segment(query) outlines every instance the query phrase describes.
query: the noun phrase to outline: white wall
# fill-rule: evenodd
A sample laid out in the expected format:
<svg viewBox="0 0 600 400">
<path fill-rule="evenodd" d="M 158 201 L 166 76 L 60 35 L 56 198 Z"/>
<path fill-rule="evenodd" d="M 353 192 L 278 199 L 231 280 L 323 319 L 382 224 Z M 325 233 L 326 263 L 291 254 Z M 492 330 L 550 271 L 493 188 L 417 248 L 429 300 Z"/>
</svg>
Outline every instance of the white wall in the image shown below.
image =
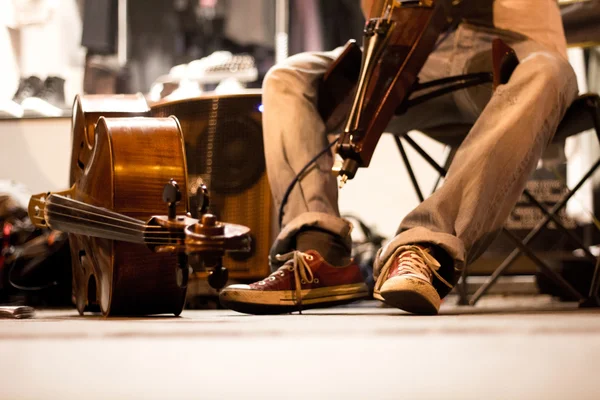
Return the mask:
<svg viewBox="0 0 600 400">
<path fill-rule="evenodd" d="M 384 134 L 378 144 L 370 166 L 366 168 L 359 169 L 354 179 L 349 181 L 340 192 L 340 210 L 342 214 L 352 214 L 362 219 L 368 226 L 372 227 L 379 233 L 386 237 L 393 237 L 403 217 L 420 203 L 415 192 L 392 135 Z M 424 196 L 429 195 L 436 182 L 438 175 L 423 158 L 405 143 L 403 143 L 422 190 Z M 446 154 L 445 146 L 417 132 L 412 132 L 411 137 L 433 157 L 439 164 L 443 165 Z"/>
<path fill-rule="evenodd" d="M 41 118 L 39 119 L 9 120 L 0 120 L 0 180 L 13 180 L 24 185 L 32 193 L 38 193 L 68 189 L 71 151 L 71 118 Z"/>
</svg>

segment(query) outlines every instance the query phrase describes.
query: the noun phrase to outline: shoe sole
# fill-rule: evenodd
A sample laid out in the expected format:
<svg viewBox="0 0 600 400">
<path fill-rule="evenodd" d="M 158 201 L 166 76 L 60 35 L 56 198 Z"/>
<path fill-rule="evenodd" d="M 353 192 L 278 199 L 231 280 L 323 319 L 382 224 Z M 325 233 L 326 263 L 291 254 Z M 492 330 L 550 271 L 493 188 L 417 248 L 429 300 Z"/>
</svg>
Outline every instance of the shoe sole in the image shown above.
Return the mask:
<svg viewBox="0 0 600 400">
<path fill-rule="evenodd" d="M 384 302 L 389 305 L 414 314 L 425 315 L 437 315 L 441 302 L 439 295 L 433 286 L 429 283 L 415 278 L 395 277 L 390 279 L 383 284 L 379 293 Z"/>
<path fill-rule="evenodd" d="M 225 307 L 238 312 L 257 315 L 267 315 L 289 313 L 297 311 L 319 308 L 323 308 L 352 303 L 355 301 L 367 298 L 369 295 L 368 287 L 363 283 L 324 288 L 302 290 L 302 307 L 300 308 L 295 302 L 295 293 L 289 290 L 283 291 L 260 291 L 248 289 L 225 289 L 219 296 L 220 303 Z"/>
</svg>

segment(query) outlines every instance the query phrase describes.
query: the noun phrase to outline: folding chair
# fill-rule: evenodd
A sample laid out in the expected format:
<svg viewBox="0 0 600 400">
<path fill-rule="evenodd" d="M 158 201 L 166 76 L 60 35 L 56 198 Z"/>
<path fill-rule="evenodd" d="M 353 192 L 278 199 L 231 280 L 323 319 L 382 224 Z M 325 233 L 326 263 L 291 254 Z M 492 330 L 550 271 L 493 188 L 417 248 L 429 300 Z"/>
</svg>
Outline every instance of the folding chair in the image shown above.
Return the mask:
<svg viewBox="0 0 600 400">
<path fill-rule="evenodd" d="M 575 194 L 600 166 L 600 157 L 573 188 L 566 193 L 560 201 L 549 210 L 536 199 L 528 190 L 523 191 L 525 196 L 531 204 L 540 209 L 545 216 L 526 237 L 522 240 L 512 232 L 503 227 L 502 232 L 518 247 L 495 270 L 485 283 L 480 287 L 469 300 L 466 291 L 467 267 L 463 272 L 462 278 L 459 286 L 460 303 L 474 305 L 496 283 L 498 279 L 514 262 L 520 254 L 524 254 L 532 260 L 538 269 L 567 293 L 580 301 L 580 306 L 599 307 L 600 303 L 598 292 L 600 285 L 600 258 L 596 259 L 576 235 L 565 227 L 559 219 L 557 215 L 565 206 L 570 198 Z M 556 272 L 536 255 L 529 245 L 551 221 L 555 223 L 558 228 L 584 252 L 586 257 L 594 260 L 596 266 L 589 293 L 584 294 L 577 291 Z M 553 143 L 563 142 L 566 138 L 594 128 L 600 143 L 600 97 L 595 94 L 586 94 L 577 98 L 567 111 L 559 126 L 553 139 Z M 423 201 L 424 197 L 413 169 L 408 158 L 402 141 L 405 141 L 435 169 L 442 177 L 446 176 L 449 161 L 442 167 L 414 141 L 406 131 L 400 134 L 394 133 L 395 140 L 401 156 L 419 200 Z M 471 125 L 460 124 L 437 127 L 422 133 L 438 141 L 456 148 L 471 129 Z M 465 83 L 460 87 L 456 86 L 454 90 L 482 83 L 473 80 L 469 83 L 464 80 L 466 76 L 454 78 Z M 436 91 L 425 96 L 431 98 L 448 92 Z M 430 87 L 436 86 L 437 81 L 427 84 Z M 415 101 L 416 105 L 422 101 Z"/>
</svg>

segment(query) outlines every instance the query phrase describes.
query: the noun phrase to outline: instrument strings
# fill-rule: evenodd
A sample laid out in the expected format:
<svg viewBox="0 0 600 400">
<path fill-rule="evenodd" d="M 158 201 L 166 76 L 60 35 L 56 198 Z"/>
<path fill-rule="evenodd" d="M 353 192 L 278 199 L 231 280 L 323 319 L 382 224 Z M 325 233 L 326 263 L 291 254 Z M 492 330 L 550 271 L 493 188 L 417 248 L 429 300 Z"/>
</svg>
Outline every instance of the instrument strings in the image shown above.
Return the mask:
<svg viewBox="0 0 600 400">
<path fill-rule="evenodd" d="M 58 220 L 56 221 L 68 224 L 69 220 L 93 224 L 98 228 L 106 228 L 108 233 L 121 234 L 134 239 L 142 238 L 145 244 L 159 245 L 163 244 L 176 243 L 172 240 L 183 239 L 183 232 L 169 231 L 161 227 L 147 225 L 142 222 L 136 223 L 109 215 L 103 214 L 61 204 L 49 203 L 46 207 L 50 217 Z M 80 216 L 67 213 L 61 212 L 58 210 L 71 211 L 81 213 L 88 216 Z M 114 229 L 122 230 L 115 233 Z M 114 223 L 107 222 L 106 220 L 114 221 Z M 92 217 L 102 218 L 100 220 Z"/>
</svg>

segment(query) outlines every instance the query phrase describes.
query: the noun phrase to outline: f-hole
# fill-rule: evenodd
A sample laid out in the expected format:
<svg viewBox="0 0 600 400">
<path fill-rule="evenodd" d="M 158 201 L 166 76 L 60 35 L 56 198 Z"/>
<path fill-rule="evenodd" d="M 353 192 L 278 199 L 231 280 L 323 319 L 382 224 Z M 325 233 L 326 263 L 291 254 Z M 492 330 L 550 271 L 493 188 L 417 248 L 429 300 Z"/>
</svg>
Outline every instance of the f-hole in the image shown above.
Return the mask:
<svg viewBox="0 0 600 400">
<path fill-rule="evenodd" d="M 84 259 L 86 255 L 86 253 L 84 250 L 80 250 L 78 253 L 78 258 L 80 266 L 83 269 L 85 269 L 84 263 Z"/>
<path fill-rule="evenodd" d="M 88 282 L 87 288 L 88 288 L 87 292 L 88 296 L 88 305 L 92 305 L 97 304 L 97 287 L 96 280 L 94 276 L 95 275 L 90 275 Z"/>
<path fill-rule="evenodd" d="M 84 148 L 84 141 L 82 141 L 80 145 L 80 149 L 79 154 L 77 161 L 77 164 L 79 168 L 83 171 L 85 168 L 85 164 L 82 162 L 80 157 L 82 152 Z"/>
</svg>

